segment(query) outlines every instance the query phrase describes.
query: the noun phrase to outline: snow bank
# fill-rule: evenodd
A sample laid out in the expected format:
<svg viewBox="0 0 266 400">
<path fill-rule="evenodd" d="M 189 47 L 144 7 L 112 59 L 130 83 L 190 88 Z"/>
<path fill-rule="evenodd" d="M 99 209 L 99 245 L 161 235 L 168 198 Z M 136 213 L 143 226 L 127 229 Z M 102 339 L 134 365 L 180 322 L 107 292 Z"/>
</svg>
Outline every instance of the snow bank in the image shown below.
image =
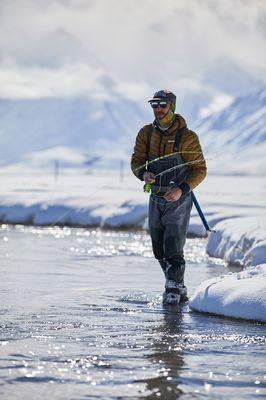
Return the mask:
<svg viewBox="0 0 266 400">
<path fill-rule="evenodd" d="M 137 228 L 141 229 L 147 226 L 146 220 L 147 214 L 147 206 L 128 202 L 118 207 L 102 204 L 92 207 L 79 208 L 68 205 L 64 205 L 56 204 L 52 205 L 36 204 L 34 206 L 20 205 L 9 205 L 11 206 L 0 205 L 0 220 L 2 223 L 21 224 L 27 224 L 41 226 L 45 226 L 49 225 L 90 227 L 119 228 Z"/>
<path fill-rule="evenodd" d="M 210 234 L 206 248 L 206 252 L 211 256 L 223 259 L 232 264 L 236 264 L 244 266 L 255 266 L 266 262 L 266 222 L 265 217 L 258 218 L 256 217 L 240 217 L 242 218 L 229 219 L 221 221 L 215 226 L 216 232 Z"/>
<path fill-rule="evenodd" d="M 204 312 L 231 317 L 262 321 L 266 321 L 266 223 L 264 213 L 261 218 L 249 216 L 239 218 L 235 217 L 222 220 L 215 225 L 216 232 L 210 234 L 205 251 L 211 256 L 224 259 L 231 264 L 236 264 L 246 267 L 242 272 L 219 276 L 219 277 L 205 281 L 198 287 L 189 304 L 191 309 Z"/>
<path fill-rule="evenodd" d="M 197 289 L 189 303 L 190 309 L 198 311 L 231 317 L 239 318 L 262 321 L 266 322 L 266 263 L 253 268 L 249 268 L 239 273 L 232 273 L 208 280 L 202 283 Z"/>
<path fill-rule="evenodd" d="M 125 170 L 122 178 L 120 171 L 99 169 L 60 169 L 56 178 L 53 171 L 22 166 L 1 167 L 0 223 L 45 225 L 94 226 L 116 228 L 147 228 L 147 220 L 149 196 L 143 192 L 143 183 L 137 180 L 129 170 Z M 216 257 L 224 258 L 229 261 L 241 260 L 245 265 L 250 259 L 252 265 L 256 259 L 256 264 L 266 262 L 264 255 L 265 247 L 262 242 L 266 240 L 266 215 L 265 200 L 266 190 L 263 177 L 252 178 L 252 186 L 248 177 L 237 177 L 238 186 L 236 188 L 236 177 L 218 177 L 210 176 L 197 189 L 195 193 L 211 228 L 215 228 L 218 232 L 210 236 L 207 249 L 208 253 Z M 206 237 L 207 235 L 194 206 L 188 232 L 190 236 Z M 264 215 L 264 224 L 259 220 L 263 229 L 250 230 L 254 225 L 252 219 L 257 215 Z M 235 251 L 243 245 L 244 251 L 240 255 Z M 248 231 L 247 240 L 240 240 Z"/>
</svg>

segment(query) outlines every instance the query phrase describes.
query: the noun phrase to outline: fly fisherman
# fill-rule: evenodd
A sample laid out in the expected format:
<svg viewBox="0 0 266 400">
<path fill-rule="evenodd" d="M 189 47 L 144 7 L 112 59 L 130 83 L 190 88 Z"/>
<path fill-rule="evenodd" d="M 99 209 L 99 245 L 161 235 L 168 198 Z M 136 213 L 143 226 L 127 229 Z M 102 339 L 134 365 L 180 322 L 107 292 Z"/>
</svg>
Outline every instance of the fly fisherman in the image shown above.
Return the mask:
<svg viewBox="0 0 266 400">
<path fill-rule="evenodd" d="M 184 283 L 185 262 L 183 253 L 192 205 L 191 191 L 206 177 L 206 165 L 197 134 L 188 129 L 186 122 L 182 116 L 175 113 L 176 97 L 172 92 L 165 90 L 159 90 L 149 102 L 154 111 L 155 119 L 153 123 L 145 126 L 138 132 L 131 161 L 131 168 L 136 177 L 145 182 L 147 188 L 151 187 L 151 192 L 149 204 L 149 228 L 154 256 L 159 262 L 165 276 L 165 291 L 163 295 L 163 303 L 168 304 L 175 304 L 188 300 L 186 287 Z"/>
</svg>

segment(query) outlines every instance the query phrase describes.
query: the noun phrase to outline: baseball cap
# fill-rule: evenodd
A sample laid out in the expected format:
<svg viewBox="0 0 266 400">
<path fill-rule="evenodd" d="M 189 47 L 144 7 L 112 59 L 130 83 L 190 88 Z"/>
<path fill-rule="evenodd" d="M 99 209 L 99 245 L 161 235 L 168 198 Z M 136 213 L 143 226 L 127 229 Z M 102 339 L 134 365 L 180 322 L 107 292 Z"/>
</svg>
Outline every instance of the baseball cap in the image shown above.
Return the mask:
<svg viewBox="0 0 266 400">
<path fill-rule="evenodd" d="M 176 98 L 175 94 L 168 90 L 167 90 L 163 89 L 165 90 L 160 90 L 155 93 L 153 97 L 154 98 L 148 101 L 148 102 L 164 100 L 168 100 L 172 103 L 175 104 L 176 102 Z"/>
</svg>

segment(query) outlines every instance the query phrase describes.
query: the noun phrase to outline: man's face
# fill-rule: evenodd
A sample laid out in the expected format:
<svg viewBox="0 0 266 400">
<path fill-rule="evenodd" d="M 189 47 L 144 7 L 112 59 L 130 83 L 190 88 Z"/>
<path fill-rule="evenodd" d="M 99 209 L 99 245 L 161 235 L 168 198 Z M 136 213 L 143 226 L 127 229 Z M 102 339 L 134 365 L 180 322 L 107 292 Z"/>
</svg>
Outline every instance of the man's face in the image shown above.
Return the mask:
<svg viewBox="0 0 266 400">
<path fill-rule="evenodd" d="M 153 109 L 154 111 L 155 118 L 159 120 L 163 119 L 168 113 L 171 105 L 171 102 L 168 100 L 162 100 L 163 103 L 166 103 L 166 107 L 164 108 L 160 106 L 160 102 L 158 102 L 158 106 L 157 107 Z"/>
</svg>

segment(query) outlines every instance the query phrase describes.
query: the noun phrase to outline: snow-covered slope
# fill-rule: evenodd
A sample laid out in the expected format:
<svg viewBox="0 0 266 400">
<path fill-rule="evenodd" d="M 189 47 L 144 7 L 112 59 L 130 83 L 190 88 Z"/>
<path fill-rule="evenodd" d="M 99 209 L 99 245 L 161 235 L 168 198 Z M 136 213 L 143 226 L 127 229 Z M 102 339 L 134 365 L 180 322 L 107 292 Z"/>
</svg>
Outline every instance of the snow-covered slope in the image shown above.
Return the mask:
<svg viewBox="0 0 266 400">
<path fill-rule="evenodd" d="M 207 82 L 209 86 L 216 88 L 216 90 L 225 93 L 234 97 L 239 96 L 245 95 L 249 93 L 253 90 L 258 91 L 265 82 L 262 74 L 260 79 L 254 75 L 254 73 L 249 70 L 249 72 L 245 67 L 238 64 L 228 57 L 222 56 L 216 58 L 212 61 L 206 67 L 200 71 L 197 78 L 203 82 Z"/>
<path fill-rule="evenodd" d="M 250 93 L 259 91 L 265 85 L 266 81 L 262 77 L 265 75 L 257 75 L 247 68 L 247 66 L 238 64 L 228 57 L 221 56 L 213 59 L 208 62 L 194 75 L 184 78 L 178 77 L 178 81 L 174 83 L 173 89 L 175 89 L 178 96 L 177 104 L 181 114 L 183 113 L 192 122 L 199 118 L 221 111 L 231 104 L 235 98 L 242 96 L 246 96 Z"/>
<path fill-rule="evenodd" d="M 111 149 L 123 149 L 123 154 L 131 148 L 136 133 L 145 120 L 145 114 L 131 101 L 116 95 L 110 95 L 106 99 L 78 97 L 80 98 L 20 100 L 0 100 L 0 134 L 1 162 L 15 162 L 21 157 L 33 152 L 60 147 L 67 147 L 77 149 L 90 155 L 95 155 L 95 151 L 104 154 L 107 148 L 111 157 Z"/>
<path fill-rule="evenodd" d="M 254 173 L 261 174 L 265 173 L 266 130 L 266 88 L 263 87 L 259 90 L 237 98 L 227 107 L 223 110 L 198 121 L 193 125 L 193 129 L 200 134 L 201 142 L 208 159 L 210 159 L 208 163 L 210 172 L 223 173 L 232 173 L 245 174 Z"/>
</svg>

